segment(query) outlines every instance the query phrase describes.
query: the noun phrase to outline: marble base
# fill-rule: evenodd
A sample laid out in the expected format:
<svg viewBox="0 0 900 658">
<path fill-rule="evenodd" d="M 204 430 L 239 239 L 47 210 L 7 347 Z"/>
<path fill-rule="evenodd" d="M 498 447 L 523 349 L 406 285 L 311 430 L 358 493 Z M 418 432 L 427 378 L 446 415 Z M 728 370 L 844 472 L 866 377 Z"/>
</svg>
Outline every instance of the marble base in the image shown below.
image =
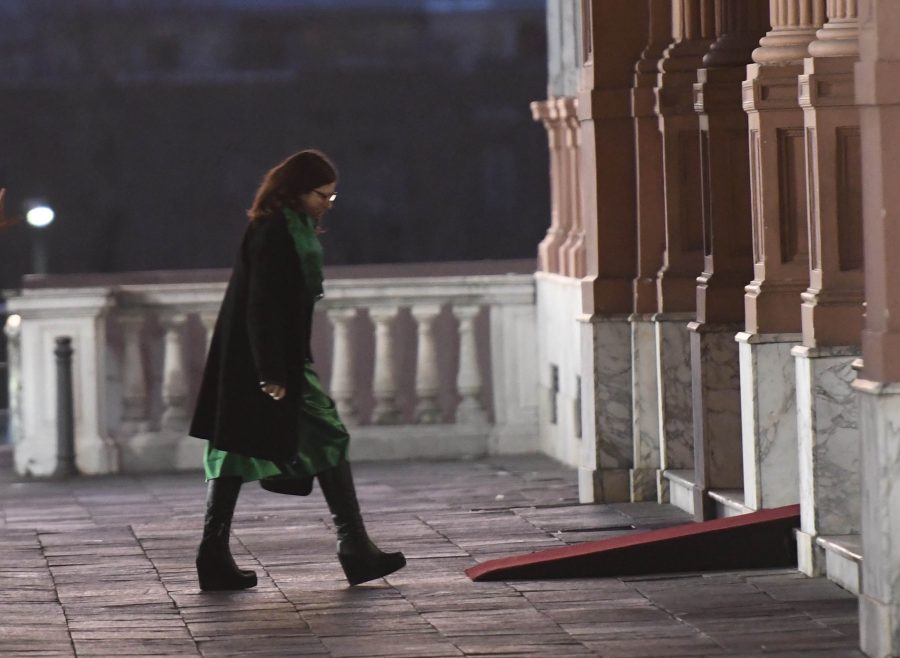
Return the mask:
<svg viewBox="0 0 900 658">
<path fill-rule="evenodd" d="M 670 503 L 668 480 L 664 475 L 666 470 L 693 470 L 693 417 L 691 388 L 692 382 L 690 359 L 690 338 L 687 325 L 694 314 L 657 314 L 653 317 L 656 327 L 657 392 L 660 442 L 660 471 L 657 477 L 659 503 Z"/>
<path fill-rule="evenodd" d="M 751 334 L 742 332 L 737 335 L 740 363 L 744 504 L 753 510 L 796 504 L 799 500 L 796 389 L 796 372 L 791 350 L 801 339 L 801 334 Z"/>
<path fill-rule="evenodd" d="M 740 375 L 738 347 L 734 340 L 739 328 L 731 325 L 715 325 L 693 322 L 689 326 L 691 345 L 692 385 L 694 417 L 695 516 L 699 519 L 714 518 L 716 506 L 706 493 L 711 489 L 743 489 Z"/>
<path fill-rule="evenodd" d="M 851 385 L 856 376 L 851 364 L 859 355 L 859 348 L 854 346 L 812 348 L 797 345 L 791 352 L 795 359 L 798 420 L 801 531 L 813 540 L 820 535 L 845 535 L 859 533 L 861 524 L 860 515 L 861 498 L 860 479 L 860 434 L 858 426 L 858 404 Z M 824 565 L 817 563 L 825 556 L 819 551 L 809 550 L 807 557 L 812 561 L 800 565 L 801 570 L 809 575 L 824 573 Z"/>
<path fill-rule="evenodd" d="M 633 465 L 632 399 L 631 374 L 631 325 L 627 316 L 580 316 L 581 330 L 581 353 L 584 361 L 593 366 L 592 376 L 582 376 L 582 458 L 581 469 L 594 472 L 591 477 L 585 477 L 579 481 L 585 488 L 580 490 L 579 497 L 586 502 L 627 502 L 631 499 L 629 470 Z"/>
<path fill-rule="evenodd" d="M 862 557 L 860 547 L 860 537 L 856 535 L 846 535 L 844 536 L 820 536 L 816 542 L 825 550 L 826 575 L 828 579 L 854 594 L 860 594 Z"/>
<path fill-rule="evenodd" d="M 817 542 L 817 536 L 798 529 L 795 533 L 798 555 L 798 570 L 808 576 L 813 577 L 824 575 L 826 566 L 825 554 L 824 550 Z"/>
<path fill-rule="evenodd" d="M 632 393 L 633 465 L 631 475 L 631 498 L 632 502 L 658 501 L 656 472 L 660 464 L 660 427 L 658 369 L 656 342 L 656 324 L 651 316 L 632 315 L 630 319 L 631 323 Z"/>
<path fill-rule="evenodd" d="M 883 384 L 860 379 L 854 382 L 860 405 L 860 414 L 862 486 L 861 497 L 862 552 L 864 556 L 862 566 L 860 604 L 860 624 L 861 646 L 866 655 L 879 657 L 900 655 L 900 489 L 897 485 L 900 480 L 900 383 Z"/>
</svg>

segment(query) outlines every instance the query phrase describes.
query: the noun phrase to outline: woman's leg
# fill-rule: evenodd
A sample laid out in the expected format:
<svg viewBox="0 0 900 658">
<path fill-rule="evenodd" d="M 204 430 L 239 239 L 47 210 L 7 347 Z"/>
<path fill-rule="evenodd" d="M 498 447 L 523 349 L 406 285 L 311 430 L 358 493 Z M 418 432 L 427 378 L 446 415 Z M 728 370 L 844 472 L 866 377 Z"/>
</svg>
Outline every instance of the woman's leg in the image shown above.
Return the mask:
<svg viewBox="0 0 900 658">
<path fill-rule="evenodd" d="M 337 554 L 348 581 L 352 585 L 383 577 L 398 570 L 407 564 L 405 558 L 401 552 L 383 553 L 368 537 L 360 511 L 349 461 L 343 460 L 335 467 L 322 472 L 317 477 L 337 530 Z"/>
<path fill-rule="evenodd" d="M 239 569 L 235 563 L 229 547 L 230 528 L 235 507 L 242 482 L 242 477 L 226 476 L 208 480 L 205 518 L 202 540 L 197 553 L 196 566 L 201 590 L 225 590 L 242 589 L 256 586 L 257 578 L 255 572 Z"/>
</svg>

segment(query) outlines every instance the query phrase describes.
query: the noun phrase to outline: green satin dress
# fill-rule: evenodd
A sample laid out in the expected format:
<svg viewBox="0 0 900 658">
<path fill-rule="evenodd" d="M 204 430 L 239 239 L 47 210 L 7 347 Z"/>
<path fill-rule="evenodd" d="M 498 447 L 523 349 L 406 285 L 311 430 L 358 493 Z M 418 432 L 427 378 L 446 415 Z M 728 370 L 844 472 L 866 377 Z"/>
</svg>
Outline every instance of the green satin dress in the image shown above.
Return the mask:
<svg viewBox="0 0 900 658">
<path fill-rule="evenodd" d="M 225 476 L 239 476 L 246 482 L 264 479 L 294 478 L 314 475 L 335 466 L 346 457 L 349 444 L 349 433 L 340 419 L 334 403 L 324 390 L 311 362 L 306 362 L 304 375 L 306 382 L 298 424 L 300 438 L 297 459 L 289 465 L 279 465 L 267 460 L 248 457 L 213 448 L 207 443 L 204 456 L 205 475 L 207 480 Z M 309 217 L 285 208 L 285 218 L 302 266 L 309 294 L 317 300 L 323 296 L 322 281 L 322 248 L 315 231 L 314 221 Z"/>
</svg>

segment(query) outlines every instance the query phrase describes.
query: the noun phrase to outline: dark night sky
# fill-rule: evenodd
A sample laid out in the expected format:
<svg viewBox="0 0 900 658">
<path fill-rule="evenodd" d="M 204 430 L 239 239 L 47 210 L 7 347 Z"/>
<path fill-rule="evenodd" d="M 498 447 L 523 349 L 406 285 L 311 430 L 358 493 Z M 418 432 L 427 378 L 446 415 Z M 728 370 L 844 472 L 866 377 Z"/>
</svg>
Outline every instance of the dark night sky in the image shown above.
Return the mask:
<svg viewBox="0 0 900 658">
<path fill-rule="evenodd" d="M 0 83 L 0 187 L 8 187 L 8 210 L 20 212 L 27 198 L 45 197 L 58 209 L 58 220 L 45 234 L 52 273 L 229 267 L 244 220 L 243 214 L 262 172 L 302 146 L 319 146 L 335 157 L 341 171 L 341 195 L 326 240 L 326 259 L 332 264 L 532 257 L 549 221 L 546 138 L 543 128 L 531 120 L 528 102 L 547 96 L 544 0 L 0 0 Z M 0 288 L 14 288 L 31 267 L 31 232 L 19 226 L 0 235 Z"/>
</svg>

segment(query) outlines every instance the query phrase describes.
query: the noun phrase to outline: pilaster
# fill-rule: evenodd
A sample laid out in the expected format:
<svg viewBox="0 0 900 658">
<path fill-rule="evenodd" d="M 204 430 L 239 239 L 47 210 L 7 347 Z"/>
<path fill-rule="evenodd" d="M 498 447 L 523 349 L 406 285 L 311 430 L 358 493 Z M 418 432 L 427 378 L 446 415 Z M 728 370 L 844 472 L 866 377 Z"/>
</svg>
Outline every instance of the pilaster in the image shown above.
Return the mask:
<svg viewBox="0 0 900 658">
<path fill-rule="evenodd" d="M 657 476 L 658 500 L 668 503 L 670 479 L 665 476 L 666 470 L 693 471 L 693 419 L 690 396 L 690 343 L 686 325 L 695 318 L 696 298 L 696 279 L 703 267 L 699 142 L 699 118 L 693 107 L 693 86 L 703 59 L 714 40 L 714 3 L 710 0 L 674 0 L 669 7 L 671 28 L 670 41 L 659 62 L 655 96 L 662 155 L 663 208 L 665 217 L 664 250 L 662 265 L 656 276 L 657 296 L 656 328 L 660 433 L 660 470 Z"/>
<path fill-rule="evenodd" d="M 801 518 L 801 527 L 797 534 L 799 568 L 807 574 L 823 573 L 823 557 L 816 542 L 819 536 L 859 533 L 860 523 L 860 482 L 858 408 L 850 386 L 855 376 L 852 363 L 859 357 L 863 312 L 863 277 L 861 144 L 858 109 L 854 95 L 854 68 L 857 51 L 857 4 L 855 0 L 828 1 L 826 5 L 827 22 L 816 34 L 799 80 L 799 101 L 804 113 L 810 247 L 810 284 L 802 296 L 801 316 L 802 344 L 792 350 L 796 360 Z"/>
<path fill-rule="evenodd" d="M 900 4 L 892 0 L 860 0 L 860 61 L 856 67 L 856 97 L 861 113 L 863 204 L 865 252 L 866 314 L 862 341 L 864 368 L 854 384 L 860 404 L 862 508 L 861 523 L 863 556 L 860 599 L 860 627 L 861 649 L 869 656 L 877 658 L 900 655 L 900 486 L 900 437 L 896 428 L 900 427 L 900 261 L 896 254 L 900 228 L 900 185 L 896 184 L 900 176 L 900 95 L 895 82 L 900 78 Z"/>
<path fill-rule="evenodd" d="M 632 346 L 632 414 L 634 437 L 634 464 L 631 474 L 631 500 L 658 500 L 661 441 L 658 373 L 659 369 L 654 316 L 658 309 L 657 277 L 665 259 L 665 205 L 662 136 L 659 129 L 659 118 L 656 112 L 656 88 L 659 63 L 672 38 L 672 13 L 669 4 L 650 2 L 649 39 L 641 57 L 635 67 L 632 106 L 635 139 L 637 200 L 636 212 L 637 230 L 637 270 L 633 285 Z"/>
<path fill-rule="evenodd" d="M 823 345 L 852 345 L 859 344 L 863 313 L 863 265 L 861 147 L 858 109 L 854 96 L 854 67 L 858 54 L 856 0 L 830 0 L 827 5 L 828 22 L 817 33 L 817 39 L 809 45 L 810 57 L 804 60 L 804 72 L 799 78 L 800 104 L 804 112 L 810 245 L 810 286 L 802 296 L 801 320 L 804 345 L 812 347 Z"/>
<path fill-rule="evenodd" d="M 707 495 L 711 489 L 742 489 L 741 405 L 738 349 L 733 337 L 743 326 L 743 288 L 752 275 L 752 255 L 749 160 L 747 140 L 747 117 L 742 105 L 742 84 L 751 55 L 768 24 L 768 9 L 764 4 L 750 1 L 716 0 L 717 39 L 704 59 L 694 89 L 694 106 L 700 118 L 698 152 L 701 176 L 703 241 L 703 271 L 697 279 L 696 322 L 690 323 L 694 421 L 693 425 L 695 470 L 694 513 L 698 518 L 709 518 L 716 512 Z"/>
<path fill-rule="evenodd" d="M 801 341 L 800 295 L 809 285 L 809 254 L 804 115 L 799 103 L 798 80 L 810 43 L 825 20 L 825 0 L 778 0 L 772 4 L 770 15 L 772 29 L 761 39 L 743 85 L 743 105 L 748 117 L 753 250 L 753 279 L 744 289 L 745 330 L 737 338 L 740 352 L 743 461 L 745 505 L 755 510 L 798 502 L 797 472 L 798 468 L 796 378 L 791 349 Z"/>
<path fill-rule="evenodd" d="M 603 502 L 630 500 L 629 472 L 633 464 L 631 341 L 629 318 L 632 308 L 637 249 L 635 229 L 636 203 L 636 167 L 634 126 L 631 105 L 634 68 L 648 42 L 649 2 L 590 0 L 582 4 L 584 32 L 582 79 L 578 100 L 578 114 L 581 124 L 582 216 L 585 220 L 586 276 L 582 279 L 581 354 L 586 367 L 581 380 L 582 462 L 580 469 L 580 500 Z"/>
</svg>

